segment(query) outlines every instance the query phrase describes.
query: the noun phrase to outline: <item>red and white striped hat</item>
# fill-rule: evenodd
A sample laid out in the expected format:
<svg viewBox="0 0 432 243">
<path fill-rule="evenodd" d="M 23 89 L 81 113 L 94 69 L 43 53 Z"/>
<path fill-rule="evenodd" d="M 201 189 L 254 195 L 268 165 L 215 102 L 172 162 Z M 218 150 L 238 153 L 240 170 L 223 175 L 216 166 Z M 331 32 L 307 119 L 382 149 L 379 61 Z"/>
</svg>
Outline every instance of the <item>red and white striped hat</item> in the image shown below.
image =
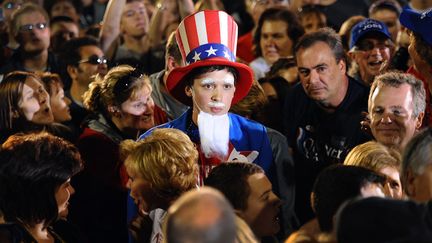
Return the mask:
<svg viewBox="0 0 432 243">
<path fill-rule="evenodd" d="M 174 97 L 186 105 L 192 105 L 191 97 L 188 97 L 185 92 L 186 80 L 182 79 L 192 70 L 197 67 L 220 65 L 229 66 L 234 68 L 238 71 L 239 75 L 236 81 L 236 90 L 232 102 L 234 104 L 241 100 L 248 93 L 253 81 L 253 71 L 247 65 L 235 62 L 237 41 L 238 29 L 237 25 L 232 17 L 225 12 L 217 10 L 204 10 L 188 16 L 180 23 L 176 31 L 176 39 L 184 62 L 186 66 L 173 69 L 167 77 L 167 88 Z"/>
</svg>

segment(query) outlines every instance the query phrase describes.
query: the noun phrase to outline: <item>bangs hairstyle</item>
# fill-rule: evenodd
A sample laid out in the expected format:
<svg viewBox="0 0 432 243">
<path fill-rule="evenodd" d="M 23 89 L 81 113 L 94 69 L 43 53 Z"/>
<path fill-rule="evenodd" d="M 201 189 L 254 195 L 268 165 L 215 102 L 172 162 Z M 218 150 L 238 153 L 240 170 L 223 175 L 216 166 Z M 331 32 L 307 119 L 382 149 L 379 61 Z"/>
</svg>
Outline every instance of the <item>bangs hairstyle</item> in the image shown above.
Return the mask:
<svg viewBox="0 0 432 243">
<path fill-rule="evenodd" d="M 86 108 L 93 112 L 98 112 L 108 114 L 107 107 L 110 106 L 119 106 L 130 98 L 135 99 L 138 97 L 138 91 L 140 91 L 142 87 L 147 87 L 150 93 L 152 90 L 148 76 L 142 74 L 136 69 L 128 65 L 121 65 L 111 69 L 103 78 L 99 75 L 95 75 L 95 80 L 90 84 L 89 89 L 83 96 L 84 100 L 83 103 Z"/>
<path fill-rule="evenodd" d="M 14 121 L 13 112 L 18 112 L 19 117 L 15 119 L 25 119 L 20 109 L 19 108 L 19 103 L 22 98 L 23 87 L 26 80 L 30 77 L 32 77 L 39 81 L 41 81 L 39 77 L 33 73 L 21 71 L 15 71 L 8 74 L 0 83 L 0 97 L 2 97 L 3 102 L 0 102 L 0 131 L 3 132 L 6 130 L 14 129 Z"/>
<path fill-rule="evenodd" d="M 359 145 L 353 148 L 349 153 L 345 159 L 344 164 L 345 165 L 360 166 L 377 172 L 382 169 L 388 167 L 392 167 L 400 171 L 401 163 L 401 156 L 399 152 L 393 149 L 387 147 L 377 142 L 373 141 L 370 141 Z"/>
<path fill-rule="evenodd" d="M 37 224 L 43 223 L 45 228 L 50 225 L 58 219 L 58 207 L 55 195 L 60 186 L 70 178 L 81 170 L 82 166 L 80 155 L 77 148 L 67 141 L 44 132 L 25 135 L 21 134 L 11 135 L 2 145 L 0 151 L 1 164 L 0 167 L 0 209 L 4 214 L 5 221 L 10 222 L 18 222 L 26 224 L 32 227 Z"/>
<path fill-rule="evenodd" d="M 128 155 L 124 165 L 129 173 L 139 175 L 145 180 L 150 183 L 151 187 L 158 196 L 168 199 L 173 199 L 178 197 L 184 192 L 196 187 L 197 181 L 198 170 L 197 166 L 198 152 L 194 144 L 186 134 L 179 130 L 171 128 L 164 128 L 160 129 L 155 129 L 151 135 L 140 141 L 136 142 L 129 140 L 125 141 L 121 145 L 122 154 Z"/>
</svg>

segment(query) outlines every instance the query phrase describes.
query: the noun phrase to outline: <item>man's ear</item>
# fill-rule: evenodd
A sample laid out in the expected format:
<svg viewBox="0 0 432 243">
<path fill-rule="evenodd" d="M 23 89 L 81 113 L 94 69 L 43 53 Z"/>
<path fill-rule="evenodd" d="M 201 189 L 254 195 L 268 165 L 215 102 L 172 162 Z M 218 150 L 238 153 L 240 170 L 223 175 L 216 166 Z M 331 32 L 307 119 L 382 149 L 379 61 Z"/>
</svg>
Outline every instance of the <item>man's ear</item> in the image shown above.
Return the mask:
<svg viewBox="0 0 432 243">
<path fill-rule="evenodd" d="M 72 65 L 68 65 L 67 68 L 67 72 L 72 80 L 75 79 L 76 75 L 77 76 L 78 69 L 79 68 Z"/>
<path fill-rule="evenodd" d="M 406 172 L 404 182 L 405 185 L 402 186 L 406 189 L 405 190 L 406 194 L 410 197 L 414 197 L 416 194 L 416 192 L 414 183 L 415 177 L 411 169 L 408 169 Z"/>
<path fill-rule="evenodd" d="M 192 88 L 190 86 L 186 86 L 185 88 L 185 92 L 188 97 L 192 97 L 192 92 L 193 94 Z"/>
<path fill-rule="evenodd" d="M 179 67 L 180 65 L 175 61 L 174 57 L 170 56 L 167 56 L 166 63 L 166 67 L 169 72 L 175 68 Z"/>
<path fill-rule="evenodd" d="M 422 112 L 418 115 L 416 123 L 416 128 L 417 130 L 421 128 L 419 127 L 421 127 L 424 116 L 424 112 Z"/>
</svg>

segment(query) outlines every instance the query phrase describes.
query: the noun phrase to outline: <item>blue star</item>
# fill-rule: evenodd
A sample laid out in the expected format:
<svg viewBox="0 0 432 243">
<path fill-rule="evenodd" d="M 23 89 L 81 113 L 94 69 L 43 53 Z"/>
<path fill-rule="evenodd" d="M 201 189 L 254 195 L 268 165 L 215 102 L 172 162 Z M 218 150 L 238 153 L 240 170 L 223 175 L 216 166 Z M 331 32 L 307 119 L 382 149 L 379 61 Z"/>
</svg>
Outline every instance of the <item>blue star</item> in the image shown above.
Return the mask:
<svg viewBox="0 0 432 243">
<path fill-rule="evenodd" d="M 207 55 L 208 57 L 212 55 L 215 55 L 216 57 L 216 53 L 217 49 L 213 49 L 211 45 L 210 48 L 210 49 L 204 51 L 208 53 Z"/>
<path fill-rule="evenodd" d="M 195 54 L 193 58 L 191 58 L 195 61 L 194 62 L 201 60 L 200 57 L 201 53 L 194 52 L 196 53 Z"/>
</svg>

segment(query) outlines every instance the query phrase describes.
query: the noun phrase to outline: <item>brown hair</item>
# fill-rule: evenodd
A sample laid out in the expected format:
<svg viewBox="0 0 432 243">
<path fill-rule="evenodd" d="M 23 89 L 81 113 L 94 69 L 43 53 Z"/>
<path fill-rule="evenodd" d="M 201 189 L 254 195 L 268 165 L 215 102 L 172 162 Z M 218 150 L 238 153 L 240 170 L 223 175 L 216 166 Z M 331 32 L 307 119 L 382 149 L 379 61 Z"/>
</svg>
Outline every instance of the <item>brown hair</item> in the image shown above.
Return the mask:
<svg viewBox="0 0 432 243">
<path fill-rule="evenodd" d="M 103 78 L 99 75 L 95 75 L 95 80 L 91 83 L 88 91 L 84 93 L 83 97 L 84 99 L 83 103 L 86 108 L 93 112 L 99 112 L 104 114 L 108 114 L 107 107 L 111 105 L 116 106 L 120 105 L 131 97 L 136 97 L 137 93 L 142 87 L 146 87 L 151 91 L 152 89 L 148 77 L 142 74 L 136 69 L 127 65 L 121 65 L 111 69 Z M 117 93 L 119 85 L 121 85 L 121 90 Z"/>
</svg>

